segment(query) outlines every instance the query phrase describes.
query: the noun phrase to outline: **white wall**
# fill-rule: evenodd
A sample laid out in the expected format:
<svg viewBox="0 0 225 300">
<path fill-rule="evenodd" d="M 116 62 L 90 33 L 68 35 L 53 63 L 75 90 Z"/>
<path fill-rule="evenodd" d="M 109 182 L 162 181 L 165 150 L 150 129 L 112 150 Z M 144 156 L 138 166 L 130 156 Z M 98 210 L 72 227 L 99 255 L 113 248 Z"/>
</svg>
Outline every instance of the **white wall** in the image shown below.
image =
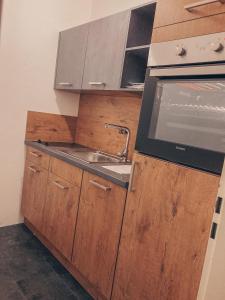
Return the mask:
<svg viewBox="0 0 225 300">
<path fill-rule="evenodd" d="M 55 93 L 53 87 L 57 45 L 59 31 L 89 20 L 91 12 L 91 0 L 10 0 L 4 0 L 1 25 L 0 54 L 0 102 L 1 106 L 0 113 L 0 226 L 18 223 L 20 220 L 20 197 L 23 172 L 24 158 L 24 138 L 26 115 L 26 110 L 31 110 L 73 115 L 77 114 L 78 103 L 79 97 L 72 94 L 60 92 Z"/>
<path fill-rule="evenodd" d="M 134 7 L 148 3 L 152 2 L 154 1 L 148 0 L 112 0 L 108 1 L 102 0 L 93 0 L 91 18 L 94 19 L 95 19 L 103 17 L 109 15 Z"/>
<path fill-rule="evenodd" d="M 0 151 L 0 226 L 3 226 L 20 222 L 20 200 L 24 161 L 24 135 L 27 110 L 31 110 L 72 115 L 77 115 L 79 97 L 73 94 L 53 91 L 53 87 L 58 35 L 58 31 L 87 22 L 90 18 L 94 19 L 115 13 L 122 10 L 149 2 L 145 0 L 125 0 L 121 1 L 115 0 L 108 1 L 96 0 L 3 0 L 3 8 L 1 24 L 0 47 L 0 98 L 1 104 L 0 127 L 0 136 L 1 140 Z"/>
</svg>

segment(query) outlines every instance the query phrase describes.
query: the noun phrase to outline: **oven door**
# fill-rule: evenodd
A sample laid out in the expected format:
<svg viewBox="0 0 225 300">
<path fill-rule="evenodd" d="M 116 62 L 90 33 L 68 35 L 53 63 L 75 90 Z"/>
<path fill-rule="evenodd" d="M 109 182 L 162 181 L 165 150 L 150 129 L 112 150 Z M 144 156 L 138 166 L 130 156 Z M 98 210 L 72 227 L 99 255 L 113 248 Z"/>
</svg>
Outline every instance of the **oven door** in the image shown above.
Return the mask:
<svg viewBox="0 0 225 300">
<path fill-rule="evenodd" d="M 146 76 L 145 87 L 136 144 L 136 150 L 146 154 L 161 158 L 193 167 L 203 170 L 219 174 L 221 173 L 224 159 L 225 147 L 225 75 L 225 65 L 213 65 L 209 66 L 182 67 L 172 68 L 148 69 Z"/>
</svg>

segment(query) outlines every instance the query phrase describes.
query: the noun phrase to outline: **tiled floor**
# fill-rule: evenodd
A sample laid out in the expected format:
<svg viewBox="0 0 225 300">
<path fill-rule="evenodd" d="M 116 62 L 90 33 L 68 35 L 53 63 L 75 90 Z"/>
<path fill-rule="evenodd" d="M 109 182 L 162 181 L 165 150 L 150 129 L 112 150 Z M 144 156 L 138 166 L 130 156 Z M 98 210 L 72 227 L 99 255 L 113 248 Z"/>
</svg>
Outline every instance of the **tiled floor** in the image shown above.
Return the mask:
<svg viewBox="0 0 225 300">
<path fill-rule="evenodd" d="M 0 228 L 0 300 L 69 300 L 90 300 L 92 299 L 72 277 L 56 260 L 50 253 L 32 234 L 24 225 L 16 225 L 14 226 Z"/>
</svg>

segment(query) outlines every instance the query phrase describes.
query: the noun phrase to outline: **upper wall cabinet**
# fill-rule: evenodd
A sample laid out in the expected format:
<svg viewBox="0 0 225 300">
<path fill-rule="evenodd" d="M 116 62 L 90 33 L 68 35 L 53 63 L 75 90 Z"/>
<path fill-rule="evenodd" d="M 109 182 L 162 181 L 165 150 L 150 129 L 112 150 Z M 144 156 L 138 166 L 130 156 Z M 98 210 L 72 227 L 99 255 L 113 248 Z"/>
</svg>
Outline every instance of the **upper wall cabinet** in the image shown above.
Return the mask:
<svg viewBox="0 0 225 300">
<path fill-rule="evenodd" d="M 156 3 L 153 3 L 130 10 L 126 11 L 94 21 L 88 24 L 77 27 L 61 32 L 60 35 L 56 73 L 55 89 L 67 90 L 110 90 L 131 89 L 133 90 L 143 88 L 144 79 L 146 70 L 155 12 Z"/>
<path fill-rule="evenodd" d="M 64 31 L 60 33 L 59 42 L 57 64 L 56 70 L 55 87 L 56 89 L 71 90 L 81 89 L 82 84 L 82 80 L 85 58 L 87 43 L 89 24 L 86 24 L 70 29 Z"/>
<path fill-rule="evenodd" d="M 126 11 L 121 13 L 95 21 L 90 24 L 90 28 L 84 72 L 82 89 L 101 89 L 112 90 L 119 89 L 125 49 L 130 15 L 130 11 Z"/>
<path fill-rule="evenodd" d="M 158 0 L 156 13 L 154 25 L 155 28 L 178 23 L 192 20 L 200 18 L 214 15 L 225 12 L 225 5 L 222 0 L 220 0 L 209 3 L 210 1 L 186 0 Z"/>
</svg>

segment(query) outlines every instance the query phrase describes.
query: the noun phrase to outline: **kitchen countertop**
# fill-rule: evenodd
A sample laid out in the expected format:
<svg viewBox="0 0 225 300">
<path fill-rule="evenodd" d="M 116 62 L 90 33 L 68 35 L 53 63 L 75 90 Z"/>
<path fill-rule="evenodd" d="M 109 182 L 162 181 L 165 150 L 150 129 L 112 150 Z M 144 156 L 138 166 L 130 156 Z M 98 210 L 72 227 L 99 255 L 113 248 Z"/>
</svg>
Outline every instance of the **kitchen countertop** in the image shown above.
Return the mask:
<svg viewBox="0 0 225 300">
<path fill-rule="evenodd" d="M 50 155 L 66 162 L 79 168 L 94 174 L 102 177 L 107 180 L 111 181 L 116 184 L 124 188 L 128 188 L 130 174 L 120 174 L 104 168 L 102 166 L 121 165 L 121 163 L 88 163 L 69 155 L 58 151 L 56 147 L 70 148 L 68 149 L 80 147 L 85 148 L 92 150 L 94 150 L 80 145 L 75 144 L 63 143 L 47 143 L 35 141 L 25 141 L 26 145 L 40 150 Z M 127 163 L 122 163 L 125 164 Z"/>
</svg>

